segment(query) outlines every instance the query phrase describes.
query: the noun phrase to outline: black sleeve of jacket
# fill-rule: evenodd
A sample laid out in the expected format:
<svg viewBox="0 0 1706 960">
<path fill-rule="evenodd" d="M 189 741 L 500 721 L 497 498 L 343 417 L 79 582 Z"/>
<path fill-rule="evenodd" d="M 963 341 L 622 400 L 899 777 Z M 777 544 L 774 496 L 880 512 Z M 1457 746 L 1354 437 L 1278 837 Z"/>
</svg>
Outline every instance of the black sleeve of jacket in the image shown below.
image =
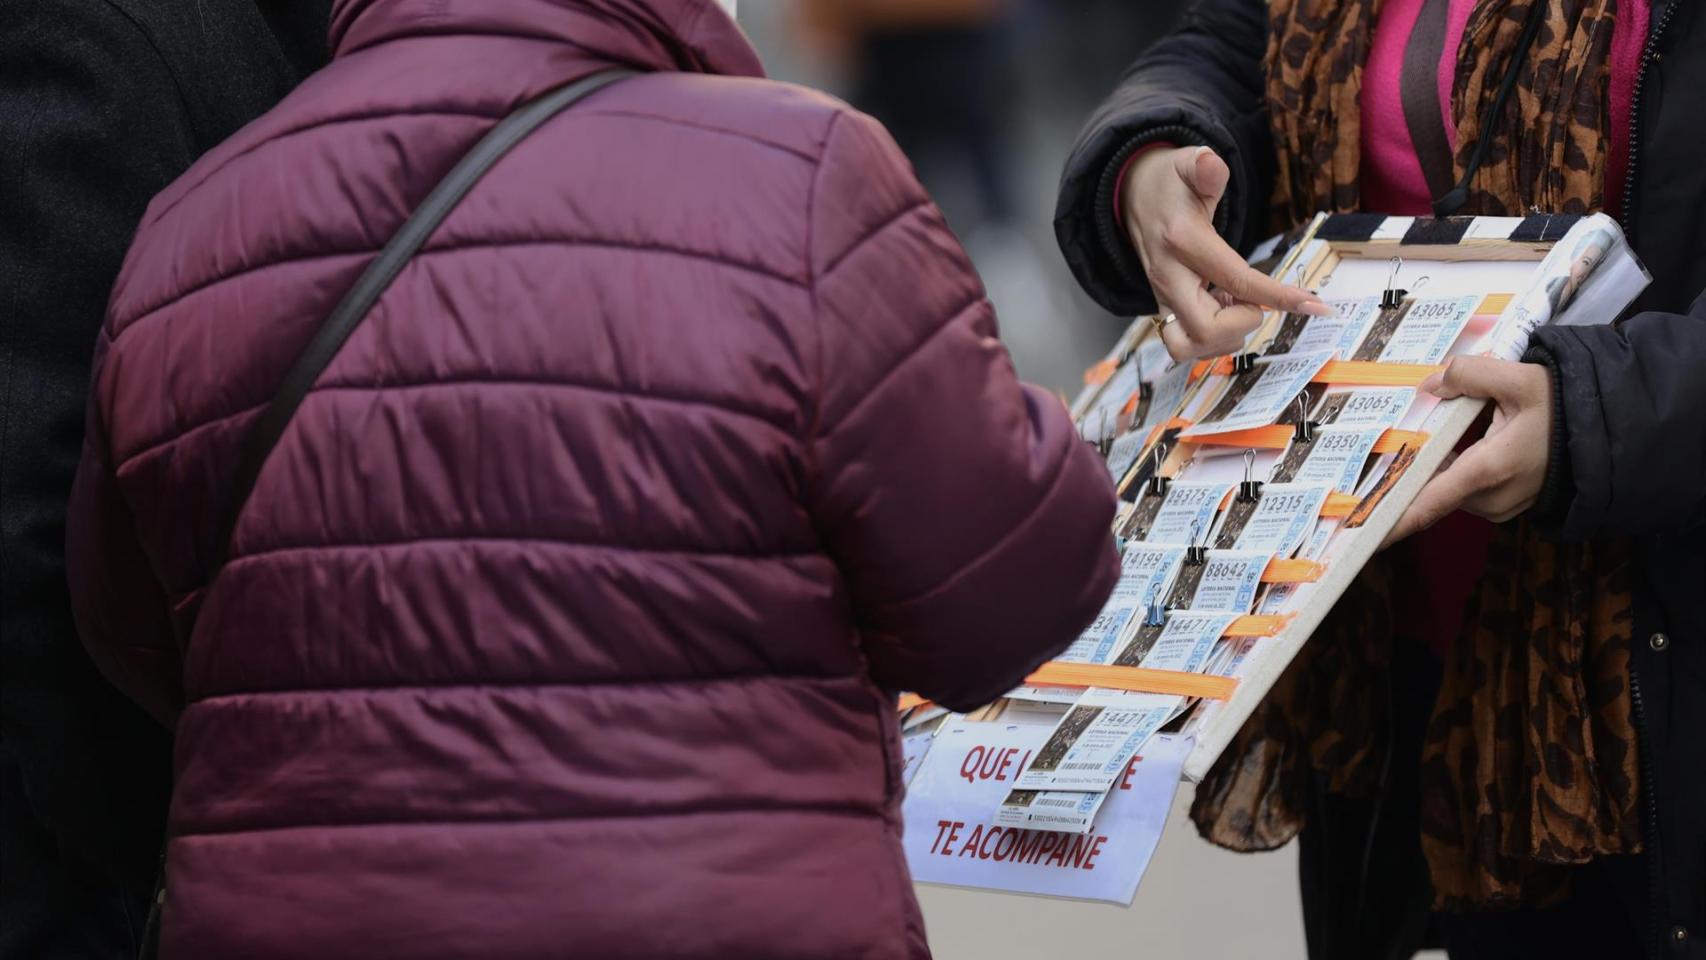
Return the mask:
<svg viewBox="0 0 1706 960">
<path fill-rule="evenodd" d="M 1064 169 L 1055 217 L 1056 236 L 1066 260 L 1084 289 L 1107 310 L 1124 316 L 1153 312 L 1155 298 L 1133 247 L 1115 218 L 1117 178 L 1126 160 L 1139 146 L 1154 142 L 1210 146 L 1228 163 L 1232 176 L 1215 218 L 1218 231 L 1235 247 L 1247 251 L 1264 237 L 1274 169 L 1272 137 L 1264 99 L 1263 59 L 1267 37 L 1266 4 L 1259 0 L 1197 0 L 1178 28 L 1137 59 L 1112 94 L 1093 113 L 1074 146 Z"/>
<path fill-rule="evenodd" d="M 165 731 L 103 681 L 80 644 L 73 624 L 64 571 L 66 505 L 81 450 L 91 354 L 115 275 L 148 199 L 190 163 L 192 142 L 177 85 L 148 36 L 112 4 L 77 0 L 17 0 L 0 4 L 0 404 L 0 723 L 24 783 L 24 797 L 6 797 L 6 819 L 32 817 L 54 836 L 61 872 L 89 862 L 148 891 L 169 787 L 169 740 Z"/>
<path fill-rule="evenodd" d="M 1641 313 L 1618 325 L 1544 327 L 1536 331 L 1527 359 L 1545 364 L 1552 370 L 1560 416 L 1555 416 L 1554 460 L 1561 460 L 1561 469 L 1551 470 L 1534 519 L 1548 535 L 1565 540 L 1697 530 L 1706 522 L 1706 296 L 1704 292 L 1687 314 Z"/>
</svg>

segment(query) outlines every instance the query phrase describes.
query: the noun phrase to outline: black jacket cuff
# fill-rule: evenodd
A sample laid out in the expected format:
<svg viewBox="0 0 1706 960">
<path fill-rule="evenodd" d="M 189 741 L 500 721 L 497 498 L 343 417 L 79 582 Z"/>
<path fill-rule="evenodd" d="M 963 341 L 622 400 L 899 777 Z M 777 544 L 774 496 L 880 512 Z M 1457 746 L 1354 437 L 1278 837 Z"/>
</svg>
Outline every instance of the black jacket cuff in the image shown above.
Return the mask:
<svg viewBox="0 0 1706 960">
<path fill-rule="evenodd" d="M 1545 534 L 1560 530 L 1575 495 L 1569 452 L 1561 380 L 1554 355 L 1541 344 L 1530 345 L 1523 358 L 1524 362 L 1537 364 L 1546 368 L 1552 397 L 1548 463 L 1541 491 L 1529 514 L 1530 519 Z"/>
</svg>

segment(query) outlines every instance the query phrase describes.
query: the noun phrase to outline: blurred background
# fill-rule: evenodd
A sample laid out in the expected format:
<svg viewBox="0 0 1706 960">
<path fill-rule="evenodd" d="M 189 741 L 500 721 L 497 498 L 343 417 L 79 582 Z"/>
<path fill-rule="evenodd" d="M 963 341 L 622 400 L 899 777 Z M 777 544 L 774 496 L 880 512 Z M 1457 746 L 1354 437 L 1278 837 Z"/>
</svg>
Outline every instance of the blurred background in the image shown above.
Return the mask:
<svg viewBox="0 0 1706 960">
<path fill-rule="evenodd" d="M 1057 183 L 1064 160 L 1083 121 L 1135 56 L 1169 29 L 1186 4 L 1181 0 L 739 0 L 738 15 L 773 77 L 829 91 L 883 121 L 910 158 L 979 269 L 998 312 L 1003 336 L 1024 379 L 1074 394 L 1084 368 L 1105 353 L 1127 320 L 1109 316 L 1080 292 L 1059 255 L 1051 230 Z"/>
<path fill-rule="evenodd" d="M 1108 315 L 1078 290 L 1058 252 L 1051 229 L 1058 177 L 1080 126 L 1138 52 L 1166 33 L 1186 5 L 1185 0 L 740 0 L 738 13 L 773 77 L 829 91 L 883 121 L 910 158 L 979 269 L 999 315 L 1002 333 L 1023 379 L 1075 394 L 1085 367 L 1101 357 L 1130 319 Z M 1302 959 L 1304 948 L 1294 845 L 1270 854 L 1236 855 L 1201 842 L 1186 816 L 1192 793 L 1186 786 L 1176 799 L 1172 819 L 1132 908 L 938 887 L 919 888 L 937 960 L 1060 955 Z"/>
</svg>

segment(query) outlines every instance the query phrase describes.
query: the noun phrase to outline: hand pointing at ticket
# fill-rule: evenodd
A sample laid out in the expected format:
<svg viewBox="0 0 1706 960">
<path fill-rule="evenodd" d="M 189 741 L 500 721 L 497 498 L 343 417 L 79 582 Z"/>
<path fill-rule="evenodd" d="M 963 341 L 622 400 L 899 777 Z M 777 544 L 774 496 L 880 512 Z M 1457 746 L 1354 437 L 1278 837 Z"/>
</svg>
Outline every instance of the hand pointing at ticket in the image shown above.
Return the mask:
<svg viewBox="0 0 1706 960">
<path fill-rule="evenodd" d="M 1448 400 L 1463 396 L 1494 400 L 1495 410 L 1486 435 L 1449 462 L 1421 491 L 1386 540 L 1388 545 L 1429 527 L 1458 508 L 1499 523 L 1514 518 L 1533 506 L 1542 490 L 1549 458 L 1552 423 L 1552 391 L 1549 372 L 1544 366 L 1480 357 L 1457 357 L 1444 372 L 1425 380 L 1420 388 Z"/>
<path fill-rule="evenodd" d="M 1231 177 L 1227 164 L 1208 147 L 1162 147 L 1152 147 L 1137 156 L 1120 187 L 1121 216 L 1158 300 L 1163 340 L 1175 361 L 1236 352 L 1247 335 L 1261 324 L 1263 306 L 1328 317 L 1334 312 L 1309 291 L 1283 284 L 1250 267 L 1216 232 L 1213 215 Z"/>
</svg>

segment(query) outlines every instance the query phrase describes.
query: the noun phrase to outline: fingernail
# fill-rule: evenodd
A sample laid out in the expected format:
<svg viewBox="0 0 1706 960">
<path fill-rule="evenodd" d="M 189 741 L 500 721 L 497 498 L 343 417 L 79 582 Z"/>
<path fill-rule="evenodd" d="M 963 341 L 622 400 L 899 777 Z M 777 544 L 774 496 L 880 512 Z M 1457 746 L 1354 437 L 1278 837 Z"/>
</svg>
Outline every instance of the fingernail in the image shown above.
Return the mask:
<svg viewBox="0 0 1706 960">
<path fill-rule="evenodd" d="M 1335 317 L 1336 310 L 1317 298 L 1311 298 L 1302 302 L 1298 307 L 1296 312 L 1300 312 L 1309 315 L 1321 317 Z"/>
</svg>

